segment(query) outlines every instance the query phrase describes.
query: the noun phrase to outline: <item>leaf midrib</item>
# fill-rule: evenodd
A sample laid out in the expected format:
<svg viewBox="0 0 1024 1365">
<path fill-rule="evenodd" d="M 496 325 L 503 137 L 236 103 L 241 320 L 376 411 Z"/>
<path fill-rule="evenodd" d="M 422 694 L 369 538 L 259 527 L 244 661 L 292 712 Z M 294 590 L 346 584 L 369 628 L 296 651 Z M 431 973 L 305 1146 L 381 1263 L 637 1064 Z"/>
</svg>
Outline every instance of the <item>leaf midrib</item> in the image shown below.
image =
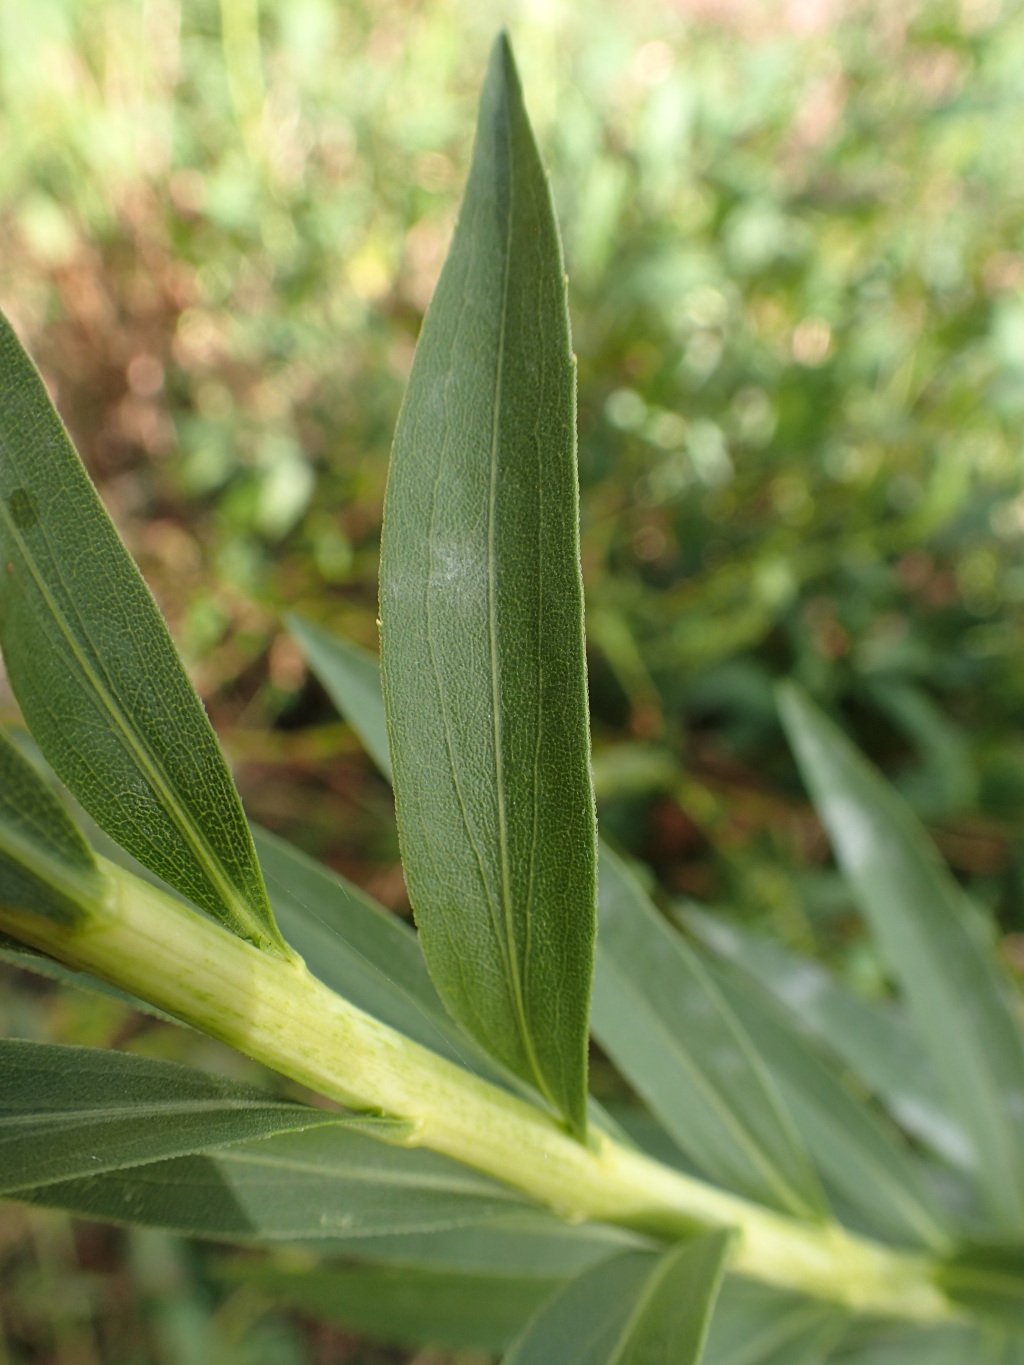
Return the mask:
<svg viewBox="0 0 1024 1365">
<path fill-rule="evenodd" d="M 166 1116 L 210 1114 L 221 1113 L 227 1115 L 252 1111 L 272 1114 L 305 1113 L 300 1107 L 270 1100 L 212 1100 L 156 1101 L 107 1106 L 85 1105 L 79 1108 L 70 1107 L 59 1111 L 40 1110 L 31 1113 L 4 1115 L 0 1108 L 0 1146 L 6 1134 L 21 1127 L 42 1129 L 81 1125 L 93 1126 L 115 1121 L 151 1119 Z M 323 1117 L 314 1110 L 303 1121 L 316 1125 L 329 1124 L 332 1119 Z M 339 1116 L 337 1122 L 344 1122 L 343 1116 Z"/>
<path fill-rule="evenodd" d="M 82 651 L 61 610 L 36 566 L 34 558 L 10 515 L 4 499 L 0 499 L 0 515 L 50 612 L 77 662 L 153 787 L 158 793 L 177 830 L 203 867 L 225 905 L 235 913 L 240 923 L 257 944 L 267 944 L 269 937 L 244 900 L 237 895 L 231 882 L 224 874 L 217 856 L 178 802 L 172 789 L 165 782 L 158 762 L 140 742 L 100 676 Z M 48 542 L 49 535 L 44 522 L 39 529 Z M 50 545 L 50 551 L 55 563 L 60 562 Z M 83 622 L 83 635 L 89 636 Z"/>
<path fill-rule="evenodd" d="M 768 1157 L 764 1156 L 743 1122 L 728 1105 L 718 1098 L 719 1092 L 707 1076 L 707 1070 L 691 1059 L 688 1053 L 678 1045 L 672 1033 L 659 1014 L 651 1008 L 647 998 L 624 973 L 615 970 L 613 957 L 599 948 L 599 959 L 636 1003 L 637 1013 L 654 1022 L 657 1030 L 669 1042 L 671 1053 L 680 1060 L 681 1064 L 736 1142 L 739 1148 L 762 1174 L 788 1209 L 797 1211 L 802 1216 L 820 1217 L 820 1211 L 800 1196 Z M 747 1060 L 751 1062 L 751 1055 L 747 1049 L 742 1049 Z M 754 1057 L 756 1072 L 763 1070 Z M 778 1117 L 778 1106 L 772 1105 L 773 1114 Z"/>
<path fill-rule="evenodd" d="M 74 904 L 82 904 L 85 898 L 83 880 L 98 882 L 100 875 L 98 866 L 83 863 L 75 867 L 75 876 L 71 875 L 69 868 L 56 854 L 51 855 L 42 845 L 30 836 L 21 833 L 10 822 L 0 819 L 0 853 L 7 853 L 20 867 Z"/>
</svg>

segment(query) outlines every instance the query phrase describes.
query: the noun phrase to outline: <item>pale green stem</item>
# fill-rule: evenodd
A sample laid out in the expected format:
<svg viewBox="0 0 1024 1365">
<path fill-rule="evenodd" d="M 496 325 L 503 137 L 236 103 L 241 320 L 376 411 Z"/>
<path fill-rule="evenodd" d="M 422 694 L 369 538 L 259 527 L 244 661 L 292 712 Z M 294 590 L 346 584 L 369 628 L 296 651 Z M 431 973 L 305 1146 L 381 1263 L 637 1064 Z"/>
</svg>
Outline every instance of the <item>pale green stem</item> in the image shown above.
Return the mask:
<svg viewBox="0 0 1024 1365">
<path fill-rule="evenodd" d="M 407 1143 L 431 1148 L 512 1185 L 569 1220 L 604 1220 L 671 1239 L 713 1226 L 737 1229 L 729 1268 L 743 1276 L 838 1303 L 856 1311 L 932 1324 L 956 1318 L 956 1310 L 932 1281 L 932 1262 L 853 1235 L 834 1223 L 805 1223 L 773 1212 L 669 1168 L 593 1130 L 586 1146 L 572 1139 L 550 1118 L 520 1099 L 468 1073 L 370 1017 L 325 987 L 301 963 L 265 953 L 114 864 L 101 860 L 103 894 L 74 928 L 0 908 L 0 928 L 71 966 L 89 971 L 156 1005 L 325 1096 L 358 1110 L 373 1110 L 410 1121 Z"/>
</svg>

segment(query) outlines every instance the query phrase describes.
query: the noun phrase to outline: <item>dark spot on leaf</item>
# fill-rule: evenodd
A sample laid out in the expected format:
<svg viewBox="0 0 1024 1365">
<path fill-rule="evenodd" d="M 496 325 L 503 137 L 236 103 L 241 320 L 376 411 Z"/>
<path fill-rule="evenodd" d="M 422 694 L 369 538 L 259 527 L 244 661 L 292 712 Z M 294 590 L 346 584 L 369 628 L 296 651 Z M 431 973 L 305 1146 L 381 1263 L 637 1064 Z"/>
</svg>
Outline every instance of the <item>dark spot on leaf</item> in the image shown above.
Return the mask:
<svg viewBox="0 0 1024 1365">
<path fill-rule="evenodd" d="M 19 529 L 26 529 L 36 524 L 38 520 L 38 510 L 35 498 L 25 489 L 16 489 L 9 498 L 8 503 L 13 521 Z"/>
</svg>

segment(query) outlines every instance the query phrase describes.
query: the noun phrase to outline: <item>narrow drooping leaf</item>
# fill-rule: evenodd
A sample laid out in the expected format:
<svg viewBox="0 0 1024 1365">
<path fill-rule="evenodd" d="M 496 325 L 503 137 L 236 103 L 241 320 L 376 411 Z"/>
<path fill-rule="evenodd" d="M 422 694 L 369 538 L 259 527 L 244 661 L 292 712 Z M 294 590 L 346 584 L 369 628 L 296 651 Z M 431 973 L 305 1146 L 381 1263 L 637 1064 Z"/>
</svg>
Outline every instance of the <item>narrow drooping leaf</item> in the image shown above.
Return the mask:
<svg viewBox="0 0 1024 1365">
<path fill-rule="evenodd" d="M 603 1262 L 563 1289 L 537 1316 L 505 1357 L 505 1365 L 609 1365 L 697 1365 L 701 1358 L 728 1251 L 730 1235 L 721 1231 L 678 1246 L 659 1257 L 638 1252 Z"/>
<path fill-rule="evenodd" d="M 344 1116 L 280 1100 L 271 1095 L 192 1068 L 115 1051 L 0 1039 L 0 1193 L 9 1194 L 19 1190 L 190 1153 L 246 1140 L 343 1121 Z"/>
<path fill-rule="evenodd" d="M 619 1352 L 613 1359 L 616 1365 L 695 1365 L 701 1360 L 724 1272 L 731 1236 L 728 1230 L 709 1234 L 675 1248 L 664 1255 L 637 1308 Z"/>
<path fill-rule="evenodd" d="M 895 1326 L 884 1331 L 879 1340 L 869 1344 L 853 1345 L 838 1352 L 834 1357 L 835 1365 L 1010 1365 L 986 1355 L 979 1332 L 968 1326 L 925 1328 Z"/>
<path fill-rule="evenodd" d="M 943 1263 L 936 1278 L 938 1283 L 951 1299 L 979 1316 L 993 1320 L 1016 1332 L 1024 1333 L 1024 1240 L 1007 1241 L 969 1242 L 958 1247 Z"/>
<path fill-rule="evenodd" d="M 562 1284 L 561 1280 L 536 1277 L 446 1273 L 418 1268 L 358 1265 L 286 1271 L 264 1263 L 250 1264 L 238 1279 L 276 1302 L 344 1326 L 383 1343 L 414 1348 L 432 1347 L 450 1350 L 498 1351 L 504 1347 Z"/>
<path fill-rule="evenodd" d="M 831 1306 L 737 1278 L 725 1280 L 715 1311 L 701 1365 L 822 1365 L 844 1332 L 848 1320 L 845 1314 Z"/>
<path fill-rule="evenodd" d="M 87 973 L 75 971 L 37 951 L 20 945 L 15 941 L 0 934 L 0 962 L 40 975 L 58 984 L 105 996 L 125 1006 L 184 1028 L 190 1027 L 158 1008 Z"/>
<path fill-rule="evenodd" d="M 789 686 L 781 693 L 781 711 L 794 750 L 843 870 L 893 972 L 902 987 L 933 1066 L 946 1087 L 949 1102 L 978 1154 L 978 1178 L 994 1223 L 1007 1228 L 1024 1228 L 1024 1034 L 998 966 L 970 928 L 963 896 L 911 811 L 838 729 L 797 689 Z"/>
<path fill-rule="evenodd" d="M 454 1274 L 491 1274 L 564 1280 L 576 1276 L 600 1261 L 627 1251 L 650 1249 L 651 1241 L 626 1230 L 601 1224 L 570 1224 L 543 1209 L 523 1209 L 517 1212 L 451 1230 L 343 1239 L 335 1237 L 312 1244 L 321 1256 L 354 1258 L 379 1264 L 411 1266 Z"/>
<path fill-rule="evenodd" d="M 826 1207 L 816 1176 L 796 1129 L 754 1044 L 689 946 L 662 919 L 631 872 L 612 851 L 602 845 L 600 869 L 600 922 L 593 1005 L 594 1036 L 684 1151 L 702 1171 L 734 1190 L 800 1216 L 821 1217 Z"/>
<path fill-rule="evenodd" d="M 260 946 L 280 946 L 239 799 L 207 716 L 182 666 L 156 604 L 107 515 L 49 399 L 43 382 L 5 319 L 0 317 L 0 632 L 0 645 L 11 684 L 31 733 L 54 770 L 101 827 L 145 865 L 237 933 Z"/>
<path fill-rule="evenodd" d="M 822 964 L 800 956 L 721 917 L 686 908 L 684 922 L 713 952 L 728 960 L 759 983 L 817 1041 L 843 1063 L 883 1102 L 902 1127 L 943 1159 L 967 1171 L 975 1166 L 975 1157 L 966 1133 L 953 1117 L 929 1057 L 905 1017 L 894 1008 L 866 1002 L 844 989 Z"/>
<path fill-rule="evenodd" d="M 875 1234 L 895 1241 L 945 1249 L 949 1243 L 949 1217 L 938 1203 L 926 1173 L 897 1130 L 883 1122 L 855 1096 L 794 1029 L 775 1004 L 754 985 L 710 960 L 707 968 L 726 1001 L 757 1046 L 820 1173 Z"/>
<path fill-rule="evenodd" d="M 495 46 L 483 94 L 473 163 L 458 226 L 424 326 L 396 434 L 386 495 L 381 561 L 382 670 L 403 862 L 427 961 L 443 1001 L 460 1023 L 505 1065 L 535 1085 L 578 1134 L 584 1131 L 587 1027 L 595 915 L 595 815 L 590 771 L 578 526 L 574 383 L 563 265 L 549 188 L 531 131 L 507 39 Z"/>
<path fill-rule="evenodd" d="M 107 1221 L 151 1225 L 225 1241 L 302 1241 L 422 1232 L 468 1226 L 530 1205 L 509 1189 L 431 1152 L 394 1147 L 354 1129 L 332 1126 L 230 1146 L 205 1155 L 188 1156 L 18 1192 L 17 1198 Z M 388 1134 L 385 1120 L 378 1125 L 381 1136 Z"/>
<path fill-rule="evenodd" d="M 4 732 L 0 730 L 0 903 L 7 908 L 71 924 L 81 917 L 84 907 L 98 895 L 101 879 L 93 855 L 70 816 L 45 781 Z"/>
<path fill-rule="evenodd" d="M 289 613 L 284 618 L 288 631 L 301 649 L 305 658 L 339 711 L 348 721 L 381 772 L 390 779 L 391 769 L 385 716 L 380 688 L 379 667 L 373 656 L 359 646 L 311 624 L 296 614 Z"/>
</svg>

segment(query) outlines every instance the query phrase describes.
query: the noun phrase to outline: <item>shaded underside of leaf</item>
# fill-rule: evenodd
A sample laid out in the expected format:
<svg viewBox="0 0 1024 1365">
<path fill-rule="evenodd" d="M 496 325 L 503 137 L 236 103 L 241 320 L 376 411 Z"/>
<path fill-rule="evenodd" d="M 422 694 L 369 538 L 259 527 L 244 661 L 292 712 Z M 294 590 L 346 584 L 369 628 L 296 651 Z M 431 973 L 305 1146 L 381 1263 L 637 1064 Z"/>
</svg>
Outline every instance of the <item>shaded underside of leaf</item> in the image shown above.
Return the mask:
<svg viewBox="0 0 1024 1365">
<path fill-rule="evenodd" d="M 530 1081 L 579 1133 L 584 1128 L 587 1024 L 595 913 L 595 816 L 590 775 L 575 449 L 575 378 L 569 340 L 565 279 L 549 188 L 528 122 L 508 43 L 498 40 L 485 84 L 472 168 L 453 243 L 423 327 L 394 445 L 387 487 L 381 557 L 382 668 L 403 864 L 428 964 L 446 1006 L 466 1029 L 513 1071 Z"/>
<path fill-rule="evenodd" d="M 723 1285 L 712 1321 L 702 1365 L 818 1365 L 829 1357 L 831 1350 L 844 1332 L 847 1316 L 831 1306 L 740 1279 L 728 1278 Z"/>
<path fill-rule="evenodd" d="M 636 1309 L 617 1356 L 613 1358 L 614 1365 L 697 1365 L 701 1360 L 722 1280 L 731 1237 L 730 1231 L 720 1231 L 678 1246 L 663 1256 Z"/>
<path fill-rule="evenodd" d="M 7 1193 L 253 1139 L 345 1121 L 343 1115 L 278 1100 L 274 1096 L 192 1068 L 108 1050 L 5 1040 L 0 1041 L 0 1193 Z"/>
<path fill-rule="evenodd" d="M 22 945 L 0 933 L 0 962 L 40 975 L 58 984 L 106 996 L 129 1008 L 145 1013 L 183 1028 L 190 1027 L 164 1011 L 87 973 L 75 971 L 40 952 Z"/>
<path fill-rule="evenodd" d="M 360 1265 L 291 1271 L 259 1264 L 247 1268 L 241 1281 L 276 1301 L 328 1320 L 338 1322 L 353 1331 L 398 1346 L 497 1351 L 505 1346 L 563 1282 L 558 1279 L 477 1274 L 458 1275 L 412 1267 L 383 1267 Z"/>
<path fill-rule="evenodd" d="M 814 1171 L 777 1090 L 752 1041 L 688 945 L 662 919 L 631 872 L 613 852 L 602 845 L 600 871 L 600 921 L 593 1007 L 593 1027 L 596 1038 L 682 1148 L 702 1170 L 727 1186 L 769 1204 L 804 1216 L 819 1217 L 826 1207 Z"/>
<path fill-rule="evenodd" d="M 451 1230 L 343 1239 L 333 1238 L 308 1244 L 322 1256 L 352 1258 L 376 1263 L 414 1266 L 454 1274 L 495 1274 L 563 1280 L 574 1277 L 600 1261 L 627 1251 L 651 1249 L 651 1241 L 624 1229 L 598 1224 L 571 1224 L 541 1209 L 525 1209 Z"/>
<path fill-rule="evenodd" d="M 239 1144 L 205 1155 L 187 1156 L 102 1175 L 18 1192 L 17 1198 L 112 1222 L 159 1226 L 216 1240 L 244 1242 L 295 1241 L 432 1231 L 469 1225 L 530 1206 L 512 1191 L 428 1151 L 393 1147 L 357 1131 L 331 1127 Z"/>
<path fill-rule="evenodd" d="M 8 908 L 70 924 L 81 918 L 84 903 L 98 894 L 101 881 L 94 856 L 64 807 L 39 773 L 5 733 L 0 730 L 0 903 Z"/>
<path fill-rule="evenodd" d="M 601 1263 L 567 1285 L 540 1312 L 507 1354 L 504 1365 L 546 1365 L 557 1360 L 565 1365 L 698 1365 L 721 1282 L 731 1234 L 721 1231 L 678 1245 L 660 1256 L 634 1252 Z"/>
<path fill-rule="evenodd" d="M 896 1326 L 881 1333 L 877 1341 L 840 1349 L 833 1358 L 835 1365 L 997 1365 L 995 1358 L 985 1354 L 979 1334 L 976 1329 L 966 1326 L 931 1328 L 916 1328 Z M 1010 1365 L 1000 1360 L 998 1365 Z"/>
<path fill-rule="evenodd" d="M 549 1365 L 555 1361 L 568 1365 L 610 1365 L 629 1325 L 636 1307 L 659 1264 L 660 1258 L 654 1253 L 634 1252 L 612 1258 L 599 1264 L 568 1284 L 532 1321 L 504 1358 L 503 1365 Z"/>
<path fill-rule="evenodd" d="M 738 924 L 688 906 L 681 914 L 685 925 L 712 951 L 731 962 L 765 989 L 813 1038 L 843 1063 L 882 1101 L 904 1129 L 945 1160 L 967 1171 L 973 1168 L 977 1161 L 968 1137 L 951 1113 L 928 1055 L 902 1013 L 892 1007 L 860 999 L 842 987 L 821 963 L 799 956 L 768 939 L 745 930 Z"/>
<path fill-rule="evenodd" d="M 895 1241 L 944 1249 L 949 1246 L 949 1219 L 937 1200 L 925 1172 L 899 1132 L 876 1115 L 842 1083 L 838 1076 L 791 1026 L 779 1008 L 754 985 L 710 960 L 707 966 L 723 996 L 750 1037 L 756 1038 L 760 1055 L 773 1076 L 817 1168 L 848 1205 L 862 1217 L 873 1234 Z"/>
<path fill-rule="evenodd" d="M 48 397 L 45 386 L 6 320 L 0 316 L 0 565 L 0 641 L 9 678 L 30 731 L 52 767 L 98 824 L 141 862 L 240 935 L 261 946 L 280 946 L 239 799 L 205 711 L 183 668 L 155 602 L 102 505 Z"/>
<path fill-rule="evenodd" d="M 780 695 L 781 712 L 796 756 L 846 877 L 891 969 L 904 991 L 922 1043 L 979 1158 L 977 1176 L 994 1223 L 1005 1228 L 1024 1228 L 1024 1035 L 997 963 L 971 930 L 964 897 L 909 808 L 845 737 L 797 688 L 789 686 Z"/>
</svg>

